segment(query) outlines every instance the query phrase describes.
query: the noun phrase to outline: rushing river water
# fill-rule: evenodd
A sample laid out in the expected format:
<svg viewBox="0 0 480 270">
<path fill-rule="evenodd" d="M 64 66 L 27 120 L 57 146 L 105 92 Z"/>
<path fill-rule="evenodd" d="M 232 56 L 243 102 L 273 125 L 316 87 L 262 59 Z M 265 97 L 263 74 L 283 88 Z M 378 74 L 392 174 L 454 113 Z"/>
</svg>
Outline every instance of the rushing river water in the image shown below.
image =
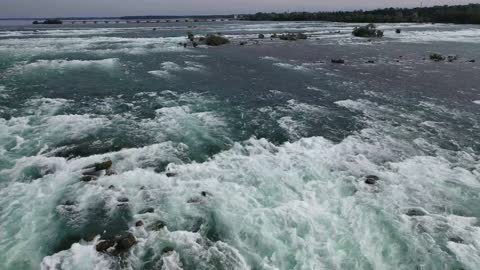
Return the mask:
<svg viewBox="0 0 480 270">
<path fill-rule="evenodd" d="M 4 26 L 0 32 L 0 270 L 34 269 L 449 269 L 480 269 L 480 26 L 468 26 L 414 24 L 380 25 L 385 31 L 384 39 L 370 41 L 350 36 L 354 25 L 338 23 L 274 23 L 230 22 L 192 24 L 73 26 Z M 187 30 L 199 34 L 221 32 L 233 42 L 221 47 L 183 48 Z M 96 252 L 98 242 L 131 232 L 137 243 L 123 252 Z M 84 182 L 84 167 L 111 159 L 112 168 Z M 272 33 L 305 32 L 310 39 L 290 42 L 269 38 Z M 428 59 L 431 52 L 458 55 L 458 60 L 437 62 Z M 344 58 L 345 64 L 329 63 L 332 58 Z M 258 33 L 264 33 L 268 38 L 258 39 Z"/>
</svg>

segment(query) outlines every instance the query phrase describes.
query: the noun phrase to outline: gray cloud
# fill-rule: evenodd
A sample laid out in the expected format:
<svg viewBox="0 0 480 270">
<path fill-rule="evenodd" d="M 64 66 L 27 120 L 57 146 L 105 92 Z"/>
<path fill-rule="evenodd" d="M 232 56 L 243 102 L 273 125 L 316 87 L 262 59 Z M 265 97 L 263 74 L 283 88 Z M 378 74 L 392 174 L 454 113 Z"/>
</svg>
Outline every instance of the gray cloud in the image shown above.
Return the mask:
<svg viewBox="0 0 480 270">
<path fill-rule="evenodd" d="M 425 6 L 435 5 L 452 4 L 480 3 L 480 1 L 464 0 L 406 0 L 400 1 L 382 0 L 338 0 L 334 1 L 320 0 L 201 0 L 176 0 L 172 1 L 158 0 L 0 0 L 0 17 L 4 18 L 11 17 L 55 17 L 78 16 L 112 16 L 135 15 L 179 15 L 202 14 L 222 14 L 251 13 L 259 11 L 304 11 L 338 10 L 369 9 L 387 7 L 406 7 L 419 6 L 422 1 Z"/>
</svg>

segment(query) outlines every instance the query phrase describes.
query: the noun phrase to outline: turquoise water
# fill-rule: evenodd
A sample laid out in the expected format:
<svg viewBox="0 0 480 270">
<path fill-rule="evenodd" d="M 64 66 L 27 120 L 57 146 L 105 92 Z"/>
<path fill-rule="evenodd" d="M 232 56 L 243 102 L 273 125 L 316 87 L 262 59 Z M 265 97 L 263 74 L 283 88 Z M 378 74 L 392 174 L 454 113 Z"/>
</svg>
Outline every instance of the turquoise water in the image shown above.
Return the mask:
<svg viewBox="0 0 480 270">
<path fill-rule="evenodd" d="M 477 269 L 480 265 L 480 164 L 480 75 L 480 27 L 474 26 L 411 24 L 381 25 L 386 37 L 372 42 L 349 35 L 355 25 L 336 23 L 279 23 L 227 22 L 193 24 L 74 26 L 2 26 L 0 36 L 0 269 L 429 269 Z M 187 30 L 199 34 L 221 32 L 233 42 L 221 47 L 183 48 Z M 97 243 L 129 232 L 138 242 L 122 254 L 96 251 Z M 113 164 L 109 173 L 101 172 L 93 182 L 81 181 L 85 167 L 109 159 Z M 259 33 L 269 34 L 299 31 L 309 34 L 309 40 L 292 42 L 257 38 Z M 454 62 L 432 62 L 427 58 L 431 52 L 459 55 Z M 372 174 L 380 179 L 373 185 L 364 182 Z M 343 65 L 329 63 L 332 58 L 346 59 Z M 395 34 L 395 28 L 402 28 L 402 34 Z"/>
</svg>

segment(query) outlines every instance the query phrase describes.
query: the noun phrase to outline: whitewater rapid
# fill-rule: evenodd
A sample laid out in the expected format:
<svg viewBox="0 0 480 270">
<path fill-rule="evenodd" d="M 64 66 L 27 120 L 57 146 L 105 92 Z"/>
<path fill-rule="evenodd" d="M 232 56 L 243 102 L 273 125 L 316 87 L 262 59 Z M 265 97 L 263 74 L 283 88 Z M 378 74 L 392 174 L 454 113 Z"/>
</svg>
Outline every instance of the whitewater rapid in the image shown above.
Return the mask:
<svg viewBox="0 0 480 270">
<path fill-rule="evenodd" d="M 382 25 L 383 29 L 406 28 L 399 37 L 387 32 L 385 41 L 367 44 L 349 36 L 347 30 L 353 25 L 320 23 L 229 23 L 198 27 L 212 32 L 221 30 L 235 42 L 249 38 L 259 31 L 277 32 L 301 29 L 314 37 L 303 43 L 281 43 L 267 40 L 265 44 L 238 47 L 185 49 L 177 44 L 185 40 L 183 33 L 192 27 L 179 26 L 151 31 L 149 27 L 133 28 L 50 29 L 39 34 L 27 29 L 0 32 L 0 58 L 5 59 L 0 69 L 0 269 L 353 269 L 477 269 L 480 264 L 480 157 L 477 76 L 478 64 L 465 62 L 478 53 L 477 28 L 442 25 L 433 26 L 420 24 Z M 127 232 L 137 240 L 127 251 L 119 254 L 98 251 L 99 242 Z M 466 50 L 456 63 L 432 63 L 423 58 L 433 42 L 445 51 Z M 94 180 L 84 182 L 85 168 L 110 160 L 112 167 L 96 175 Z M 329 57 L 346 57 L 346 65 L 330 64 Z M 456 47 L 448 42 L 463 39 Z M 375 64 L 365 64 L 374 57 Z"/>
</svg>

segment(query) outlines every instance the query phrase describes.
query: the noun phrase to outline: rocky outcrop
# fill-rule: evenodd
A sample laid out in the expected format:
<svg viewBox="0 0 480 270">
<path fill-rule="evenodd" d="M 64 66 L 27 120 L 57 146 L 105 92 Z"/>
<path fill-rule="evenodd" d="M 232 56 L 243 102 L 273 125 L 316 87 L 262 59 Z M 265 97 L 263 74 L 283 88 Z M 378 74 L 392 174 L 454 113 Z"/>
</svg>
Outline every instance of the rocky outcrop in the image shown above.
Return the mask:
<svg viewBox="0 0 480 270">
<path fill-rule="evenodd" d="M 359 37 L 371 38 L 374 37 L 379 38 L 383 37 L 383 31 L 379 30 L 377 30 L 375 25 L 373 24 L 367 24 L 369 25 L 359 27 L 355 27 L 352 33 L 354 36 Z"/>
<path fill-rule="evenodd" d="M 437 62 L 446 60 L 444 59 L 446 58 L 442 55 L 437 53 L 432 53 L 431 55 L 430 53 L 430 57 L 429 55 L 430 60 L 436 61 Z"/>
<path fill-rule="evenodd" d="M 117 255 L 121 253 L 126 252 L 137 243 L 137 241 L 135 237 L 132 233 L 127 233 L 123 235 L 115 237 L 114 239 L 106 240 L 101 240 L 96 244 L 95 248 L 98 252 L 102 252 L 103 253 L 107 252 L 113 255 Z"/>
<path fill-rule="evenodd" d="M 277 37 L 280 38 L 282 40 L 294 41 L 299 40 L 304 40 L 308 38 L 307 35 L 306 35 L 302 33 L 287 33 L 289 34 L 284 34 Z"/>
<path fill-rule="evenodd" d="M 113 162 L 109 159 L 104 160 L 104 161 L 87 166 L 82 169 L 82 174 L 81 181 L 88 182 L 93 181 L 98 179 L 98 177 L 105 175 L 111 175 L 115 174 L 111 169 Z"/>
<path fill-rule="evenodd" d="M 345 60 L 341 59 L 331 59 L 331 63 L 342 64 L 346 63 L 345 62 Z"/>
<path fill-rule="evenodd" d="M 152 207 L 147 207 L 149 208 L 145 208 L 139 211 L 138 214 L 153 213 L 154 213 L 154 208 Z"/>
<path fill-rule="evenodd" d="M 380 180 L 378 176 L 374 175 L 368 175 L 365 177 L 365 181 L 364 181 L 366 184 L 373 185 Z"/>
<path fill-rule="evenodd" d="M 424 209 L 420 208 L 410 208 L 412 209 L 408 209 L 405 213 L 406 215 L 411 216 L 423 216 L 427 215 L 427 213 Z"/>
<path fill-rule="evenodd" d="M 205 39 L 205 41 L 206 45 L 211 46 L 217 46 L 224 45 L 230 43 L 230 41 L 226 38 L 222 36 L 213 34 L 208 34 Z"/>
</svg>

